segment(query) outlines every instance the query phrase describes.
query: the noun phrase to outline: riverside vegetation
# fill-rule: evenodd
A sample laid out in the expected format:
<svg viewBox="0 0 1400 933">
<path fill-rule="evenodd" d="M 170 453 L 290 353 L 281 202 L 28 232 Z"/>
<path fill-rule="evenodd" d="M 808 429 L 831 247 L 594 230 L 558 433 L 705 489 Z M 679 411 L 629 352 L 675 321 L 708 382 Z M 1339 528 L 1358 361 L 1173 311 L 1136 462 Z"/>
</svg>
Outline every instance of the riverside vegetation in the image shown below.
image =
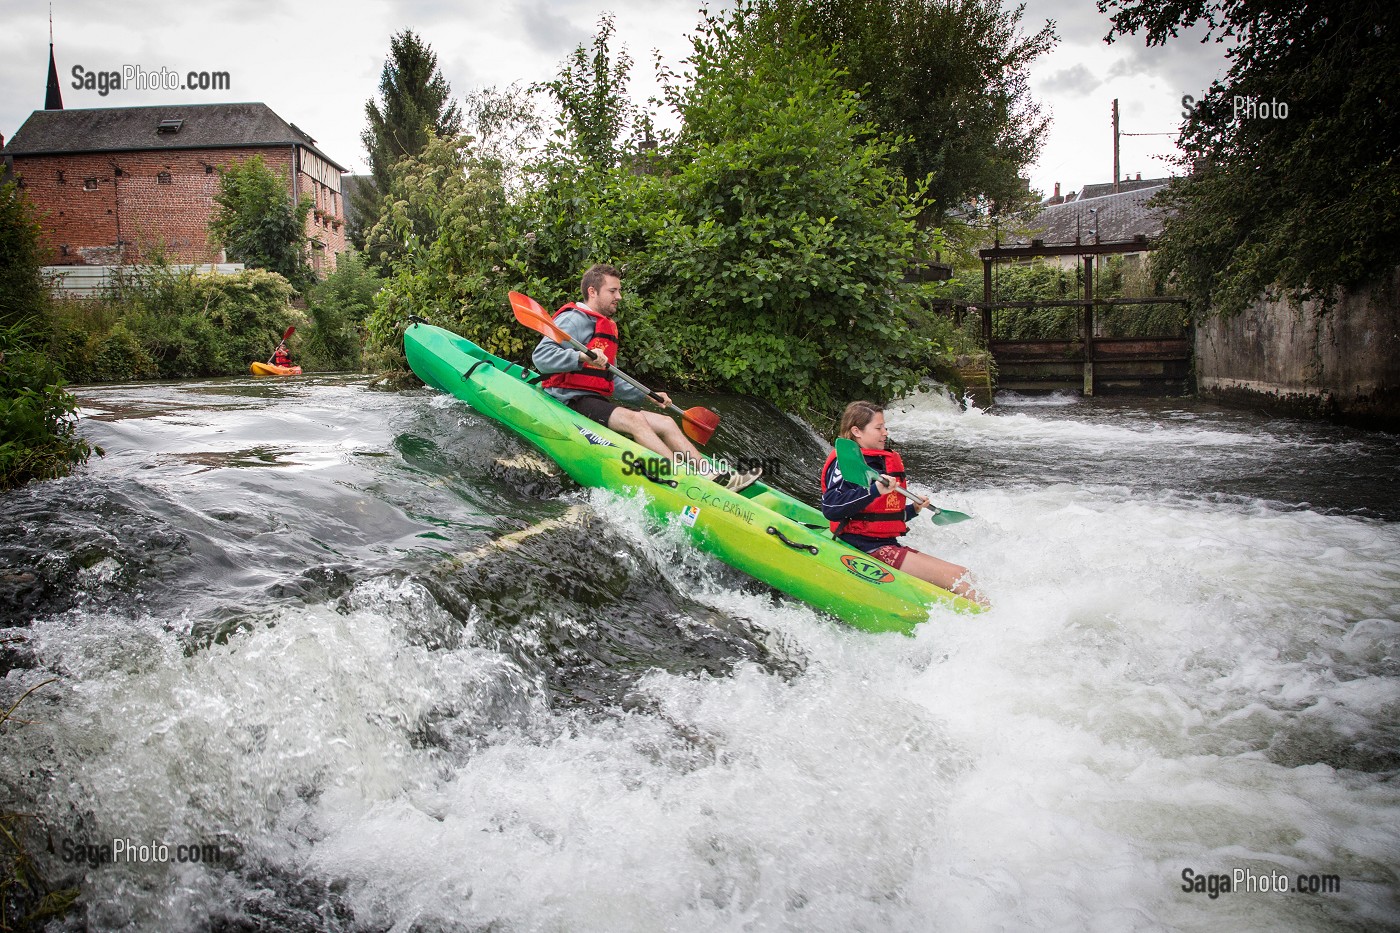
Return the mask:
<svg viewBox="0 0 1400 933">
<path fill-rule="evenodd" d="M 762 398 L 821 424 L 851 398 L 891 399 L 931 377 L 953 377 L 959 334 L 933 304 L 947 286 L 914 280 L 909 269 L 946 246 L 945 234 L 930 221 L 929 178 L 906 178 L 897 156 L 909 141 L 880 126 L 826 46 L 790 22 L 801 13 L 785 6 L 781 46 L 773 44 L 772 10 L 744 6 L 701 20 L 682 74 L 657 64 L 664 106 L 680 119 L 677 131 L 658 130 L 658 119 L 631 103 L 626 92 L 631 60 L 611 49 L 612 21 L 605 16 L 590 46 L 576 49 L 553 80 L 536 86 L 558 111 L 555 133 L 524 166 L 502 157 L 494 139 L 529 122 L 532 109 L 508 92 L 494 100 L 495 125 L 467 124 L 473 136 L 436 136 L 392 167 L 382 215 L 366 232 L 366 252 L 387 276 L 368 327 L 373 352 L 386 364 L 401 352 L 401 328 L 411 313 L 453 329 L 498 355 L 523 360 L 535 339 L 506 315 L 506 292 L 521 289 L 551 307 L 572 298 L 578 276 L 594 260 L 622 267 L 626 297 L 619 318 L 630 372 L 669 385 L 725 390 Z M 966 189 L 959 200 L 974 201 L 981 192 Z"/>
<path fill-rule="evenodd" d="M 0 185 L 0 491 L 32 480 L 58 477 L 90 456 L 94 448 L 76 435 L 75 401 L 65 390 L 62 375 L 37 348 L 42 313 L 47 297 L 39 272 L 39 230 L 14 182 Z"/>
<path fill-rule="evenodd" d="M 299 363 L 309 371 L 360 369 L 360 342 L 357 329 L 378 285 L 377 277 L 352 254 L 344 254 L 335 273 L 308 289 L 305 310 L 293 307 L 294 289 L 282 275 L 261 269 L 248 269 L 232 275 L 201 274 L 160 263 L 136 267 L 116 281 L 105 298 L 51 301 L 47 314 L 48 350 L 53 361 L 71 381 L 84 383 L 142 379 L 163 379 L 246 374 L 249 361 L 267 358 L 288 324 L 298 327 L 290 345 Z"/>
<path fill-rule="evenodd" d="M 283 275 L 255 267 L 233 275 L 204 275 L 170 265 L 157 255 L 143 265 L 126 267 L 99 299 L 55 299 L 42 281 L 38 227 L 22 194 L 13 183 L 0 187 L 0 490 L 63 475 L 95 451 L 76 434 L 76 403 L 66 384 L 246 374 L 249 360 L 266 358 L 289 323 L 298 327 L 292 346 L 303 366 L 312 370 L 360 369 L 362 365 L 362 325 L 380 285 L 379 277 L 354 252 L 340 255 L 336 272 L 305 289 L 305 310 L 292 306 L 296 291 Z"/>
</svg>

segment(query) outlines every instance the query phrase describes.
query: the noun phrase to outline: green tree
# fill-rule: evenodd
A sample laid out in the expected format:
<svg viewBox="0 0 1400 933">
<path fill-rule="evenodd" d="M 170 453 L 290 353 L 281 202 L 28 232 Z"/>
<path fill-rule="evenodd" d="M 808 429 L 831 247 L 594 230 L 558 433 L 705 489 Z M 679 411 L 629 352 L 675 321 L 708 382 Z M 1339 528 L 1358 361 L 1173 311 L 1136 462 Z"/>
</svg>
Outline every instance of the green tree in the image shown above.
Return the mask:
<svg viewBox="0 0 1400 933">
<path fill-rule="evenodd" d="M 394 275 L 375 298 L 376 309 L 369 322 L 370 335 L 381 360 L 386 350 L 396 360 L 400 353 L 398 339 L 404 319 L 413 313 L 454 329 L 492 351 L 508 356 L 523 351 L 527 337 L 502 310 L 508 307 L 505 294 L 516 285 L 506 277 L 515 252 L 524 244 L 511 242 L 515 221 L 495 162 L 477 160 L 468 137 L 433 138 L 419 155 L 407 157 L 394 168 L 382 216 L 367 236 L 369 249 L 383 262 L 389 255 Z"/>
<path fill-rule="evenodd" d="M 1098 0 L 1100 12 L 1114 11 L 1108 40 L 1143 31 L 1148 45 L 1163 45 L 1182 29 L 1202 22 L 1215 42 L 1231 40 L 1230 69 L 1191 109 L 1180 134 L 1181 165 L 1194 170 L 1158 198 L 1170 210 L 1154 265 L 1177 279 L 1198 312 L 1238 313 L 1263 294 L 1280 289 L 1297 300 L 1318 299 L 1330 307 L 1343 288 L 1367 284 L 1389 274 L 1400 262 L 1400 127 L 1392 111 L 1400 95 L 1400 6 L 1362 0 Z"/>
<path fill-rule="evenodd" d="M 13 181 L 0 185 L 0 326 L 29 321 L 45 308 L 47 295 L 40 273 L 42 262 L 40 243 L 40 229 L 22 192 Z"/>
<path fill-rule="evenodd" d="M 311 208 L 310 199 L 299 198 L 293 203 L 289 179 L 272 171 L 258 154 L 243 162 L 228 164 L 222 168 L 219 189 L 214 198 L 215 209 L 209 225 L 211 241 L 222 244 L 230 259 L 280 274 L 296 288 L 308 287 L 315 279 L 306 256 L 308 238 L 305 232 L 306 218 Z"/>
<path fill-rule="evenodd" d="M 864 117 L 857 95 L 843 86 L 838 66 L 816 42 L 791 39 L 776 48 L 739 13 L 706 19 L 695 36 L 690 63 L 695 78 L 678 100 L 683 127 L 653 181 L 654 208 L 640 213 L 638 276 L 663 301 L 655 320 L 677 362 L 683 362 L 696 381 L 763 396 L 786 408 L 805 407 L 824 414 L 857 397 L 893 398 L 918 382 L 940 351 L 920 324 L 923 287 L 904 281 L 912 261 L 929 254 L 936 244 L 914 223 L 924 204 L 922 186 L 911 191 L 897 168 L 899 148 Z"/>
<path fill-rule="evenodd" d="M 923 203 L 892 163 L 898 147 L 867 120 L 829 57 L 817 46 L 777 49 L 744 30 L 743 16 L 706 17 L 696 34 L 687 76 L 668 76 L 667 96 L 683 118 L 682 129 L 651 148 L 617 122 L 586 128 L 594 142 L 574 146 L 573 116 L 619 94 L 627 73 L 614 65 L 605 22 L 587 60 L 602 87 L 589 82 L 558 81 L 562 141 L 529 167 L 524 189 L 510 197 L 491 165 L 465 143 L 436 142 L 398 169 L 383 222 L 385 235 L 408 246 L 377 301 L 370 333 L 381 349 L 397 348 L 400 322 L 415 313 L 454 329 L 497 354 L 524 360 L 538 337 L 512 321 L 504 293 L 521 289 L 551 307 L 575 296 L 579 274 L 594 261 L 610 261 L 624 268 L 626 295 L 619 318 L 629 371 L 667 384 L 719 388 L 752 394 L 824 418 L 853 397 L 891 398 L 910 388 L 948 355 L 940 337 L 950 328 L 923 310 L 928 287 L 904 280 L 912 260 L 928 255 L 939 241 L 915 222 Z M 579 63 L 576 56 L 563 63 L 561 79 Z"/>
<path fill-rule="evenodd" d="M 624 49 L 614 56 L 609 48 L 615 29 L 612 14 L 604 14 L 599 21 L 599 29 L 588 49 L 581 44 L 575 48 L 554 80 L 537 86 L 539 90 L 547 91 L 559 108 L 560 124 L 557 136 L 566 141 L 571 151 L 582 164 L 604 167 L 613 166 L 621 156 L 621 143 L 639 113 L 628 96 L 627 89 L 632 61 Z"/>
<path fill-rule="evenodd" d="M 357 221 L 348 230 L 352 242 L 362 249 L 366 231 L 375 224 L 381 212 L 384 196 L 390 185 L 392 168 L 404 158 L 420 154 L 431 138 L 450 138 L 459 135 L 462 123 L 461 111 L 451 100 L 451 87 L 438 69 L 436 53 L 410 29 L 391 37 L 389 55 L 383 66 L 379 87 L 380 100 L 369 99 L 365 105 L 367 125 L 361 135 L 370 166 L 370 183 L 358 189 L 352 211 Z"/>
<path fill-rule="evenodd" d="M 310 290 L 307 311 L 312 320 L 312 327 L 302 345 L 303 367 L 310 369 L 358 369 L 362 362 L 361 329 L 374 310 L 374 299 L 384 282 L 360 253 L 352 250 L 338 255 L 336 269 Z"/>
<path fill-rule="evenodd" d="M 756 26 L 796 52 L 812 37 L 831 50 L 836 64 L 845 71 L 844 85 L 862 96 L 869 116 L 885 132 L 904 138 L 895 162 L 910 180 L 929 179 L 925 220 L 938 224 L 951 213 L 980 210 L 974 202 L 1006 210 L 1025 205 L 1030 196 L 1021 174 L 1036 157 L 1050 123 L 1031 98 L 1028 84 L 1029 64 L 1052 48 L 1057 38 L 1051 21 L 1030 36 L 1022 32 L 1023 5 L 1005 9 L 998 0 L 761 0 Z"/>
</svg>

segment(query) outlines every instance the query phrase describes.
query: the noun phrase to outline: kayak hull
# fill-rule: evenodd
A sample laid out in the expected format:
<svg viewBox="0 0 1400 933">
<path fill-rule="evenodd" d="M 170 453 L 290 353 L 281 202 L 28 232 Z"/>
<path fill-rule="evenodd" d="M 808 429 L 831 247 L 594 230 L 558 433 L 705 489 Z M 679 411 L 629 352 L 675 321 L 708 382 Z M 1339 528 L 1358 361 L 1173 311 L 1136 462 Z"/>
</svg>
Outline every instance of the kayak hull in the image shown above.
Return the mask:
<svg viewBox="0 0 1400 933">
<path fill-rule="evenodd" d="M 283 367 L 257 361 L 250 363 L 250 368 L 253 375 L 264 375 L 289 376 L 302 374 L 302 368 L 299 366 Z"/>
<path fill-rule="evenodd" d="M 476 410 L 506 426 L 547 455 L 582 486 L 609 488 L 623 495 L 640 491 L 653 518 L 678 523 L 699 547 L 728 564 L 854 626 L 871 631 L 909 631 L 926 620 L 935 605 L 972 613 L 982 610 L 976 603 L 903 573 L 833 538 L 820 511 L 760 481 L 736 493 L 682 467 L 674 472 L 637 470 L 636 461 L 655 462 L 655 455 L 630 439 L 578 414 L 526 380 L 537 378 L 535 373 L 497 357 L 452 332 L 430 325 L 413 323 L 404 334 L 405 350 L 410 367 L 425 383 L 467 402 Z"/>
</svg>

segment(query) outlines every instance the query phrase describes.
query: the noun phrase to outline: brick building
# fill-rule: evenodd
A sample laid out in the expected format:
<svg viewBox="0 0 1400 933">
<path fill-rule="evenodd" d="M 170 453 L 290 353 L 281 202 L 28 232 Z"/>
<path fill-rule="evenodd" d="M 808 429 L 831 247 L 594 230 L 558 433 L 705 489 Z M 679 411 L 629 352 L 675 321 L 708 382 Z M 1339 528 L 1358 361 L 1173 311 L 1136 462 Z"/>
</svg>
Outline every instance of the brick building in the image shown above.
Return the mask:
<svg viewBox="0 0 1400 933">
<path fill-rule="evenodd" d="M 307 221 L 312 267 L 321 275 L 334 269 L 336 255 L 346 249 L 345 210 L 340 179 L 345 169 L 316 148 L 315 140 L 260 102 L 34 111 L 3 149 L 5 161 L 35 206 L 52 265 L 135 263 L 159 249 L 175 263 L 224 262 L 222 250 L 207 243 L 207 230 L 222 165 L 260 155 L 270 168 L 288 179 L 292 192 L 313 200 L 313 210 Z"/>
</svg>

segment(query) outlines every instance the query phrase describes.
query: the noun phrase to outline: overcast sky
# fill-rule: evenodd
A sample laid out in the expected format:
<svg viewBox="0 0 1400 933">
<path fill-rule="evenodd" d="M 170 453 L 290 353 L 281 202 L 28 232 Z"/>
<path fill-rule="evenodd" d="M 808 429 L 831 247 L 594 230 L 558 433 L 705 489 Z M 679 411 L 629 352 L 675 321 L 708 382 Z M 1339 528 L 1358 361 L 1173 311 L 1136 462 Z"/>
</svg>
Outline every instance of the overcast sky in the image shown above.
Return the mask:
<svg viewBox="0 0 1400 933">
<path fill-rule="evenodd" d="M 364 102 L 375 95 L 391 34 L 411 27 L 431 44 L 456 95 L 477 87 L 549 80 L 571 48 L 589 39 L 603 10 L 616 14 L 617 37 L 634 59 L 633 93 L 642 100 L 655 90 L 650 65 L 654 48 L 674 66 L 689 49 L 686 37 L 698 19 L 699 0 L 496 0 L 490 3 L 453 0 L 351 1 L 335 4 L 286 4 L 277 0 L 206 0 L 178 3 L 167 0 L 54 0 L 53 9 L 56 60 L 66 109 L 259 100 L 315 138 L 323 151 L 354 172 L 367 170 L 359 135 L 364 125 Z M 1048 196 L 1058 180 L 1066 192 L 1112 178 L 1111 100 L 1119 97 L 1123 133 L 1170 133 L 1166 136 L 1125 137 L 1121 144 L 1123 177 L 1167 175 L 1173 171 L 1164 158 L 1173 153 L 1185 93 L 1196 97 L 1225 70 L 1224 47 L 1185 35 L 1165 48 L 1147 49 L 1139 37 L 1104 45 L 1108 17 L 1097 12 L 1094 0 L 1028 0 L 1025 21 L 1028 32 L 1052 18 L 1060 38 L 1056 49 L 1032 66 L 1032 93 L 1054 124 L 1031 175 L 1032 186 Z M 48 49 L 48 5 L 34 0 L 6 0 L 6 28 L 0 35 L 0 131 L 8 140 L 32 111 L 44 104 Z M 148 70 L 229 72 L 230 91 L 124 89 L 107 93 L 73 88 L 73 70 L 120 71 L 126 64 Z"/>
</svg>

